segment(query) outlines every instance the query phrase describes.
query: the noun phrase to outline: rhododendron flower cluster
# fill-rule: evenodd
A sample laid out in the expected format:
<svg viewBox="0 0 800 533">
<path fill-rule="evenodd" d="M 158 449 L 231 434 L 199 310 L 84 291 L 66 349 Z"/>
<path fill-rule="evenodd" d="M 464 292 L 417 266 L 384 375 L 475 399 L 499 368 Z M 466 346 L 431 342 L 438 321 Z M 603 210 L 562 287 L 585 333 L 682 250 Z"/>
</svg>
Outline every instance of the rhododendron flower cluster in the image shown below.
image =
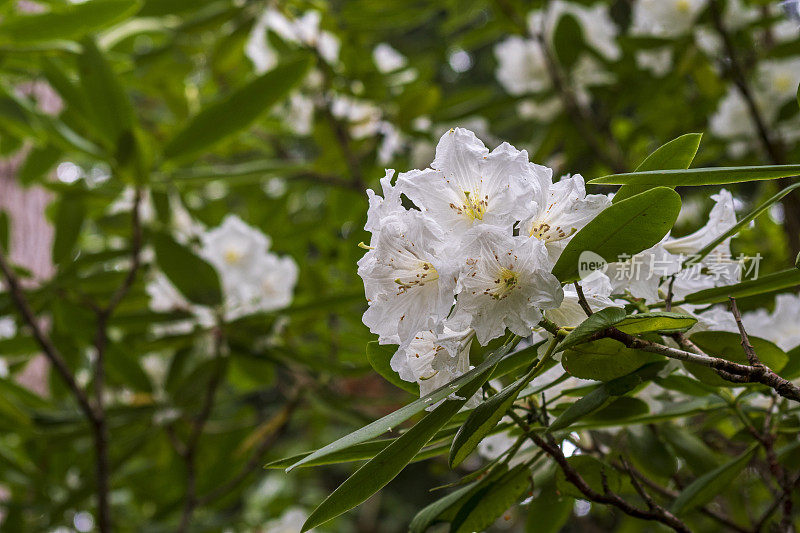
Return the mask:
<svg viewBox="0 0 800 533">
<path fill-rule="evenodd" d="M 527 153 L 504 142 L 491 151 L 471 131 L 459 128 L 446 132 L 439 142 L 434 160 L 429 168 L 400 173 L 393 184 L 393 169 L 382 179 L 383 197 L 368 191 L 370 205 L 365 229 L 373 233 L 366 254 L 359 262 L 359 273 L 363 279 L 369 306 L 362 319 L 382 344 L 400 345 L 391 365 L 404 380 L 418 382 L 424 394 L 468 370 L 468 347 L 474 336 L 482 346 L 509 330 L 518 335 L 527 337 L 542 318 L 542 311 L 560 307 L 565 296 L 559 282 L 550 272 L 565 242 L 611 202 L 605 195 L 586 195 L 582 176 L 576 175 L 553 184 L 551 169 L 531 162 Z"/>
</svg>

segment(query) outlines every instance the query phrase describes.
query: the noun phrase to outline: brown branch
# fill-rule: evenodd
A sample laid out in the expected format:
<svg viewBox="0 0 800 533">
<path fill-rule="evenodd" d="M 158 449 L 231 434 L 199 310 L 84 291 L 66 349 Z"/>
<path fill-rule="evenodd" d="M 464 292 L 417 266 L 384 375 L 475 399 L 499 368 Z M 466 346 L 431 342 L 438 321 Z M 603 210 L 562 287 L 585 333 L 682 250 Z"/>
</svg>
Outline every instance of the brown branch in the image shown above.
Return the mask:
<svg viewBox="0 0 800 533">
<path fill-rule="evenodd" d="M 583 309 L 587 316 L 592 316 L 593 312 L 584 295 L 582 288 L 578 282 L 574 282 L 574 286 L 576 290 L 581 308 Z"/>
<path fill-rule="evenodd" d="M 112 527 L 109 501 L 110 485 L 109 446 L 109 431 L 106 419 L 104 402 L 105 376 L 105 355 L 108 343 L 108 322 L 123 298 L 127 295 L 135 281 L 141 262 L 142 233 L 140 215 L 142 189 L 137 187 L 132 208 L 131 221 L 132 230 L 131 263 L 129 270 L 123 282 L 112 295 L 105 307 L 96 309 L 97 318 L 95 340 L 94 380 L 95 406 L 94 435 L 97 459 L 96 470 L 98 505 L 98 529 L 102 532 L 110 531 Z"/>
<path fill-rule="evenodd" d="M 552 457 L 564 474 L 566 479 L 580 491 L 590 501 L 615 507 L 630 516 L 644 520 L 660 522 L 681 533 L 690 533 L 690 529 L 678 518 L 670 512 L 654 502 L 653 507 L 647 510 L 640 509 L 613 492 L 609 488 L 604 474 L 603 477 L 604 493 L 596 492 L 570 464 L 559 447 L 551 438 L 547 440 L 535 433 L 526 422 L 511 410 L 509 414 L 534 443 L 547 454 Z"/>
<path fill-rule="evenodd" d="M 741 336 L 741 344 L 750 365 L 755 366 L 762 365 L 750 341 L 743 324 L 742 321 L 741 315 L 738 308 L 735 297 L 729 295 L 730 307 Z"/>
<path fill-rule="evenodd" d="M 201 409 L 194 420 L 190 434 L 183 448 L 183 458 L 186 469 L 186 491 L 183 510 L 179 526 L 177 531 L 181 533 L 187 531 L 194 512 L 199 503 L 196 484 L 196 454 L 203 431 L 212 411 L 216 394 L 224 375 L 224 366 L 226 361 L 222 355 L 222 348 L 224 336 L 221 321 L 219 321 L 214 331 L 214 360 L 223 367 L 213 372 L 206 389 Z"/>
<path fill-rule="evenodd" d="M 31 331 L 34 338 L 48 360 L 55 369 L 76 399 L 80 408 L 88 420 L 93 423 L 96 419 L 96 413 L 86 394 L 78 385 L 71 370 L 58 349 L 41 327 L 34 314 L 29 304 L 19 281 L 8 261 L 4 251 L 0 247 L 0 269 L 12 300 L 25 323 Z"/>
</svg>

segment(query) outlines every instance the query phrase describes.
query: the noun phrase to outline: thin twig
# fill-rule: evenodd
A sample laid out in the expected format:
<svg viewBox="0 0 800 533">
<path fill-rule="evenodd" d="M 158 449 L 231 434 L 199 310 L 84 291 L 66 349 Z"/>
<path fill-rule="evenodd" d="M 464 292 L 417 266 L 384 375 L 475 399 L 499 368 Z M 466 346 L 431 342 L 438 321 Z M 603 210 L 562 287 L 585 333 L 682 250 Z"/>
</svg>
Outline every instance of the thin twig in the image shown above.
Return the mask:
<svg viewBox="0 0 800 533">
<path fill-rule="evenodd" d="M 750 343 L 748 335 L 743 325 L 741 315 L 738 308 L 735 297 L 731 296 L 729 298 L 730 304 L 730 308 L 736 322 L 741 338 L 741 344 L 750 365 L 755 366 L 762 365 L 751 343 Z"/>
<path fill-rule="evenodd" d="M 10 296 L 23 320 L 30 330 L 34 338 L 46 357 L 56 370 L 77 401 L 80 408 L 88 420 L 94 424 L 97 415 L 86 394 L 78 385 L 71 370 L 58 349 L 41 327 L 32 310 L 16 275 L 9 264 L 4 251 L 0 247 L 0 268 Z"/>
<path fill-rule="evenodd" d="M 553 458 L 564 474 L 566 479 L 572 484 L 589 500 L 598 503 L 614 506 L 626 514 L 640 519 L 659 522 L 668 526 L 681 533 L 690 533 L 688 526 L 666 509 L 654 503 L 654 508 L 646 510 L 640 509 L 610 490 L 603 473 L 603 483 L 604 493 L 597 492 L 585 481 L 578 471 L 572 467 L 557 444 L 551 440 L 547 440 L 532 431 L 527 422 L 512 411 L 508 411 L 510 416 L 538 447 Z"/>
<path fill-rule="evenodd" d="M 201 410 L 194 420 L 190 434 L 184 446 L 183 455 L 186 471 L 186 491 L 183 510 L 179 526 L 177 531 L 181 533 L 187 531 L 194 512 L 199 503 L 197 495 L 196 476 L 196 454 L 203 431 L 212 411 L 216 394 L 224 375 L 224 368 L 218 368 L 212 375 L 206 389 Z M 220 321 L 214 330 L 214 361 L 224 363 L 222 348 L 224 335 Z"/>
<path fill-rule="evenodd" d="M 577 281 L 573 284 L 576 290 L 581 308 L 583 309 L 587 316 L 592 316 L 593 312 L 585 297 L 584 293 L 580 285 Z"/>
</svg>

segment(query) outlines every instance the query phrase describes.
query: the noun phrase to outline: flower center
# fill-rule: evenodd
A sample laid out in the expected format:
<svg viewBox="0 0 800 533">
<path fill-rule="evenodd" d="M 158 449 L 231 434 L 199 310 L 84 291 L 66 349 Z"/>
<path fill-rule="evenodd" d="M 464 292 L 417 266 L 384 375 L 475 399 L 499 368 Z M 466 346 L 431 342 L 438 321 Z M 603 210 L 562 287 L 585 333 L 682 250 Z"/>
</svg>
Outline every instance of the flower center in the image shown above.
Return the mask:
<svg viewBox="0 0 800 533">
<path fill-rule="evenodd" d="M 492 297 L 498 300 L 502 299 L 508 296 L 513 289 L 517 286 L 519 279 L 519 274 L 511 270 L 501 266 L 500 275 L 495 281 L 496 288 L 490 293 Z"/>
<path fill-rule="evenodd" d="M 792 81 L 790 77 L 786 75 L 778 75 L 774 81 L 776 89 L 780 92 L 784 92 L 788 90 L 788 89 L 792 87 Z"/>
<path fill-rule="evenodd" d="M 431 263 L 421 261 L 417 269 L 409 272 L 405 278 L 401 277 L 396 278 L 395 282 L 398 286 L 398 295 L 404 293 L 413 287 L 422 286 L 426 283 L 435 281 L 439 279 L 439 275 L 437 271 Z"/>
<path fill-rule="evenodd" d="M 224 260 L 229 264 L 234 265 L 238 263 L 242 258 L 243 254 L 237 249 L 233 247 L 230 247 L 225 250 L 224 255 Z"/>
<path fill-rule="evenodd" d="M 488 206 L 488 196 L 481 197 L 477 194 L 470 193 L 468 190 L 464 192 L 465 197 L 464 210 L 465 214 L 472 220 L 479 219 L 477 220 L 482 220 Z"/>
<path fill-rule="evenodd" d="M 687 13 L 689 12 L 691 7 L 690 2 L 689 0 L 678 0 L 677 4 L 676 2 L 676 7 L 678 11 L 683 13 Z"/>
</svg>

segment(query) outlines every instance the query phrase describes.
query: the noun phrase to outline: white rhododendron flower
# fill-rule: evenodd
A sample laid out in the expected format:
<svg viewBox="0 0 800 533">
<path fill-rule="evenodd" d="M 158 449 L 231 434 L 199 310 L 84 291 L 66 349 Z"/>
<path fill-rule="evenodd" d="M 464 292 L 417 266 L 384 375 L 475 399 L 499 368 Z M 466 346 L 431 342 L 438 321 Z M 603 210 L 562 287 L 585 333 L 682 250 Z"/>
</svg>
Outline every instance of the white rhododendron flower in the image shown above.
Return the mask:
<svg viewBox="0 0 800 533">
<path fill-rule="evenodd" d="M 373 50 L 372 58 L 376 66 L 381 73 L 388 73 L 396 71 L 406 66 L 407 62 L 407 58 L 387 43 L 379 43 Z"/>
<path fill-rule="evenodd" d="M 457 128 L 445 134 L 438 144 L 432 168 L 407 172 L 400 175 L 398 181 L 399 187 L 425 214 L 429 216 L 446 231 L 458 237 L 474 226 L 483 224 L 497 226 L 508 230 L 529 211 L 532 198 L 541 194 L 537 189 L 542 181 L 540 174 L 544 172 L 544 168 L 529 163 L 527 152 L 517 150 L 505 142 L 490 152 L 471 131 Z"/>
<path fill-rule="evenodd" d="M 378 334 L 380 343 L 408 344 L 417 332 L 439 327 L 452 306 L 455 283 L 455 266 L 440 254 L 445 246 L 444 237 L 440 229 L 418 211 L 408 211 L 383 220 L 381 229 L 372 241 L 373 248 L 359 262 L 359 275 L 363 278 L 369 307 L 364 314 L 363 320 L 373 333 Z"/>
<path fill-rule="evenodd" d="M 537 193 L 540 189 L 543 193 L 536 197 L 532 214 L 521 223 L 521 233 L 545 242 L 554 262 L 570 238 L 610 205 L 611 201 L 607 196 L 600 194 L 587 195 L 583 177 L 578 175 L 564 177 L 554 184 L 550 179 L 552 172 L 544 167 L 540 167 L 539 175 L 543 186 L 537 188 Z"/>
<path fill-rule="evenodd" d="M 800 77 L 800 58 L 795 57 L 784 59 L 763 61 L 759 63 L 756 75 L 757 82 L 767 96 L 765 100 L 773 106 L 778 107 L 787 101 L 795 98 Z"/>
<path fill-rule="evenodd" d="M 678 299 L 690 293 L 709 288 L 737 283 L 741 276 L 741 264 L 730 257 L 730 238 L 724 240 L 701 261 L 678 274 L 684 262 L 731 228 L 736 222 L 733 197 L 729 191 L 724 189 L 711 197 L 715 202 L 706 225 L 690 235 L 679 238 L 665 237 L 661 242 L 623 262 L 610 263 L 606 271 L 616 294 L 627 292 L 637 298 L 643 298 L 650 304 L 662 299 L 659 290 L 665 295 L 669 290 L 669 283 L 663 279 L 677 273 L 672 289 L 674 296 Z"/>
<path fill-rule="evenodd" d="M 334 64 L 338 60 L 340 45 L 338 38 L 334 35 L 320 28 L 321 16 L 320 12 L 313 10 L 308 11 L 298 18 L 290 19 L 275 8 L 268 8 L 256 22 L 245 46 L 245 53 L 252 62 L 257 72 L 265 72 L 274 67 L 278 62 L 278 55 L 269 43 L 268 32 L 273 32 L 282 39 L 287 42 L 315 48 L 321 57 L 330 64 Z"/>
<path fill-rule="evenodd" d="M 400 347 L 390 361 L 391 368 L 405 381 L 419 383 L 421 398 L 429 394 L 467 372 L 470 368 L 469 357 L 471 342 L 474 335 L 474 331 L 455 332 L 445 327 L 442 333 L 438 335 L 431 331 L 424 331 L 417 334 L 407 347 Z M 479 396 L 477 392 L 475 397 L 468 402 L 467 407 L 474 407 Z M 431 404 L 428 409 L 436 406 Z"/>
<path fill-rule="evenodd" d="M 224 298 L 222 310 L 225 320 L 233 320 L 258 312 L 266 312 L 284 308 L 290 304 L 298 275 L 298 266 L 291 257 L 280 257 L 268 251 L 271 240 L 257 229 L 248 225 L 235 215 L 228 215 L 220 226 L 200 235 L 201 247 L 198 254 L 208 261 L 218 273 Z M 210 327 L 214 322 L 212 309 L 190 303 L 163 274 L 157 273 L 145 288 L 150 298 L 150 308 L 159 312 L 182 310 L 194 314 L 197 323 L 204 327 Z"/>
<path fill-rule="evenodd" d="M 552 43 L 557 25 L 565 15 L 572 16 L 578 22 L 585 42 L 607 59 L 613 61 L 620 58 L 621 53 L 617 38 L 619 31 L 616 25 L 611 18 L 607 3 L 599 1 L 589 6 L 562 0 L 553 0 L 547 3 L 544 11 L 533 11 L 528 16 L 528 23 L 529 31 L 534 35 L 541 32 Z"/>
<path fill-rule="evenodd" d="M 450 327 L 458 329 L 474 328 L 479 343 L 485 344 L 490 340 L 503 334 L 506 328 L 521 336 L 527 336 L 542 318 L 541 309 L 553 309 L 559 306 L 563 298 L 563 291 L 558 280 L 550 273 L 547 252 L 543 243 L 539 240 L 512 236 L 498 227 L 485 225 L 475 228 L 462 244 L 465 257 L 458 283 L 458 299 L 453 315 L 449 320 Z"/>
<path fill-rule="evenodd" d="M 550 80 L 547 69 L 547 62 L 543 51 L 538 42 L 518 36 L 512 36 L 496 45 L 494 51 L 498 64 L 496 75 L 499 82 L 508 93 L 516 96 L 531 93 L 542 92 L 550 87 Z"/>
<path fill-rule="evenodd" d="M 636 35 L 648 35 L 662 37 L 674 37 L 686 34 L 690 29 L 699 13 L 706 7 L 708 0 L 639 0 L 633 4 L 633 22 L 631 32 Z"/>
<path fill-rule="evenodd" d="M 272 533 L 300 533 L 304 524 L 308 517 L 308 513 L 302 509 L 293 507 L 288 509 L 283 512 L 280 517 L 269 521 L 263 525 L 263 530 Z M 313 529 L 308 531 L 314 532 Z"/>
</svg>

